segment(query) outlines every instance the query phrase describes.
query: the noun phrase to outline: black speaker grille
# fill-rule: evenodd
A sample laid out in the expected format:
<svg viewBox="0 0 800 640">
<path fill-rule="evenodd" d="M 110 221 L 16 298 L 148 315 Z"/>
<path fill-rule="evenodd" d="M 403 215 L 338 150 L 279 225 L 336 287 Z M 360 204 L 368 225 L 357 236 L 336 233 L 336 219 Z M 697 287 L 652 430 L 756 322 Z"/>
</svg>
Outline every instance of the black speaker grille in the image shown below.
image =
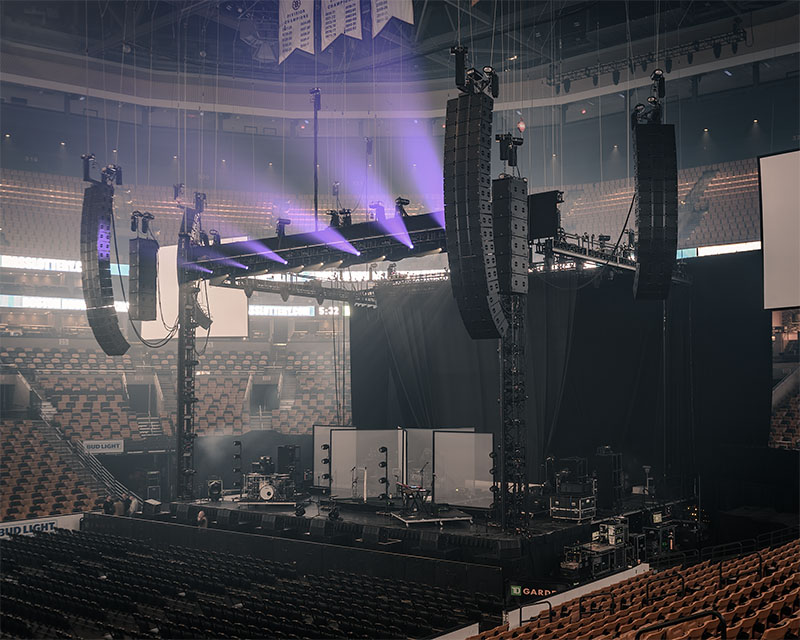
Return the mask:
<svg viewBox="0 0 800 640">
<path fill-rule="evenodd" d="M 156 320 L 156 288 L 158 243 L 154 240 L 146 238 L 135 238 L 129 240 L 129 288 L 128 297 L 130 318 L 134 320 L 147 321 Z"/>
<path fill-rule="evenodd" d="M 674 125 L 637 124 L 634 128 L 634 152 L 636 193 L 637 267 L 634 282 L 634 297 L 638 300 L 662 300 L 667 298 L 676 259 L 678 218 L 677 164 Z"/>
<path fill-rule="evenodd" d="M 496 338 L 506 333 L 508 324 L 500 303 L 498 274 L 495 253 L 495 230 L 492 213 L 491 154 L 491 139 L 493 100 L 488 94 L 470 94 L 459 95 L 447 102 L 444 151 L 444 192 L 446 232 L 452 289 L 463 321 L 472 339 Z"/>
<path fill-rule="evenodd" d="M 529 248 L 528 235 L 527 182 L 514 176 L 505 176 L 493 181 L 493 201 L 495 252 L 500 290 L 502 294 L 528 293 Z"/>
<path fill-rule="evenodd" d="M 110 257 L 112 237 L 111 217 L 113 213 L 113 186 L 97 183 L 85 189 L 81 221 L 82 288 L 86 305 L 88 322 L 99 345 L 107 355 L 124 355 L 130 346 L 121 333 L 114 304 Z"/>
</svg>

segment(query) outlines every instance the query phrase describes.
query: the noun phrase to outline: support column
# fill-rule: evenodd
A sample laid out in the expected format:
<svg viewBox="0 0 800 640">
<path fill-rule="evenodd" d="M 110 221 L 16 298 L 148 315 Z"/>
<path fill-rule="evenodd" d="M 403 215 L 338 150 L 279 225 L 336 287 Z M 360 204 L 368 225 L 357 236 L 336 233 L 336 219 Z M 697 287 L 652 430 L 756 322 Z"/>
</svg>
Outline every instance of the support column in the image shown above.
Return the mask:
<svg viewBox="0 0 800 640">
<path fill-rule="evenodd" d="M 195 388 L 195 370 L 197 363 L 195 352 L 196 327 L 193 316 L 198 289 L 195 283 L 188 279 L 184 269 L 179 266 L 186 262 L 191 236 L 187 233 L 181 233 L 179 237 L 178 253 L 179 303 L 178 359 L 177 366 L 178 379 L 177 384 L 177 415 L 175 453 L 176 458 L 175 499 L 180 500 L 194 500 L 194 441 L 196 437 L 194 420 Z"/>
<path fill-rule="evenodd" d="M 526 528 L 525 503 L 527 482 L 525 417 L 526 405 L 525 362 L 525 321 L 527 296 L 521 293 L 504 296 L 509 328 L 506 334 L 501 340 L 501 408 L 502 426 L 500 456 L 500 518 L 502 528 L 508 532 Z"/>
</svg>

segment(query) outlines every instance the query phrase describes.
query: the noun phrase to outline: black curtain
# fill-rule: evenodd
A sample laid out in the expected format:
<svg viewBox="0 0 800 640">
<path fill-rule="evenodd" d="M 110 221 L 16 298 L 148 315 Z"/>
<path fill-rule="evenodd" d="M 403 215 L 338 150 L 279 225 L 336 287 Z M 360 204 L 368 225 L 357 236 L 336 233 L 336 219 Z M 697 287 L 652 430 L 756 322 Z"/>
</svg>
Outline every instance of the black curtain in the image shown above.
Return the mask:
<svg viewBox="0 0 800 640">
<path fill-rule="evenodd" d="M 695 470 L 710 470 L 723 445 L 766 446 L 771 386 L 769 313 L 762 309 L 760 252 L 688 260 L 687 270 L 693 284 L 673 286 L 667 303 L 633 301 L 631 274 L 570 273 L 532 274 L 528 299 L 527 380 L 529 397 L 527 414 L 529 479 L 541 480 L 541 466 L 546 456 L 592 455 L 599 446 L 608 445 L 623 454 L 623 466 L 633 484 L 643 483 L 642 465 L 651 465 L 653 476 L 677 492 L 690 490 Z M 420 290 L 409 285 L 379 289 L 378 310 L 355 309 L 352 319 L 352 365 L 354 425 L 359 428 L 474 426 L 481 432 L 500 432 L 498 341 L 471 341 L 464 328 L 448 282 Z"/>
</svg>

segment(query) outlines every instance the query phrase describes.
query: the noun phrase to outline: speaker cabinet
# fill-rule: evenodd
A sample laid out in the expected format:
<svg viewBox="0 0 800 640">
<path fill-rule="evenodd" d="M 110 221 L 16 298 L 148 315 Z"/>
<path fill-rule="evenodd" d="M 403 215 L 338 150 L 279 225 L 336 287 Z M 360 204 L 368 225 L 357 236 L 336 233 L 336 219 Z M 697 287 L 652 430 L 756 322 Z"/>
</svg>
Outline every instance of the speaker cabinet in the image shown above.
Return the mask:
<svg viewBox="0 0 800 640">
<path fill-rule="evenodd" d="M 156 320 L 156 290 L 158 242 L 148 238 L 135 238 L 129 240 L 129 262 L 130 266 L 128 299 L 129 305 L 129 316 L 132 320 L 147 321 Z"/>
<path fill-rule="evenodd" d="M 639 300 L 665 300 L 668 295 L 677 253 L 678 207 L 676 147 L 674 125 L 638 124 L 634 126 L 634 147 L 636 202 L 636 223 L 637 239 L 636 258 L 637 266 L 634 281 L 634 299 Z"/>
<path fill-rule="evenodd" d="M 505 176 L 493 181 L 493 221 L 495 253 L 500 294 L 524 294 L 528 292 L 528 279 L 529 257 L 528 226 L 527 184 L 523 179 L 512 176 Z"/>
<path fill-rule="evenodd" d="M 130 346 L 121 332 L 114 304 L 110 255 L 113 238 L 112 226 L 113 206 L 113 187 L 103 183 L 97 183 L 85 188 L 81 221 L 81 239 L 82 287 L 86 305 L 88 322 L 99 345 L 107 355 L 116 356 L 125 354 Z"/>
<path fill-rule="evenodd" d="M 534 240 L 555 237 L 560 226 L 560 214 L 558 206 L 562 198 L 562 192 L 556 190 L 528 195 L 529 229 L 529 239 Z"/>
<path fill-rule="evenodd" d="M 508 324 L 500 299 L 500 290 L 495 252 L 495 232 L 492 213 L 491 159 L 493 99 L 484 93 L 471 93 L 461 95 L 448 101 L 446 113 L 444 157 L 444 193 L 446 232 L 452 289 L 464 324 L 472 339 L 498 338 L 506 333 Z"/>
</svg>

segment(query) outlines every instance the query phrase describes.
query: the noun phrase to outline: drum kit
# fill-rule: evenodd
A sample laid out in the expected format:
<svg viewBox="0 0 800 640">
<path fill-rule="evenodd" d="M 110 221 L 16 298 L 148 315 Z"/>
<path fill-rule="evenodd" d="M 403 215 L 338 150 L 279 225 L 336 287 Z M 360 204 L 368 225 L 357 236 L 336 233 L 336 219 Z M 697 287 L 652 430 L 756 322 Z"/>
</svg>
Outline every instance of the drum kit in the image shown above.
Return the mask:
<svg viewBox="0 0 800 640">
<path fill-rule="evenodd" d="M 246 473 L 244 487 L 245 491 L 243 497 L 250 501 L 276 502 L 293 501 L 295 494 L 295 484 L 290 474 L 280 474 Z"/>
</svg>

